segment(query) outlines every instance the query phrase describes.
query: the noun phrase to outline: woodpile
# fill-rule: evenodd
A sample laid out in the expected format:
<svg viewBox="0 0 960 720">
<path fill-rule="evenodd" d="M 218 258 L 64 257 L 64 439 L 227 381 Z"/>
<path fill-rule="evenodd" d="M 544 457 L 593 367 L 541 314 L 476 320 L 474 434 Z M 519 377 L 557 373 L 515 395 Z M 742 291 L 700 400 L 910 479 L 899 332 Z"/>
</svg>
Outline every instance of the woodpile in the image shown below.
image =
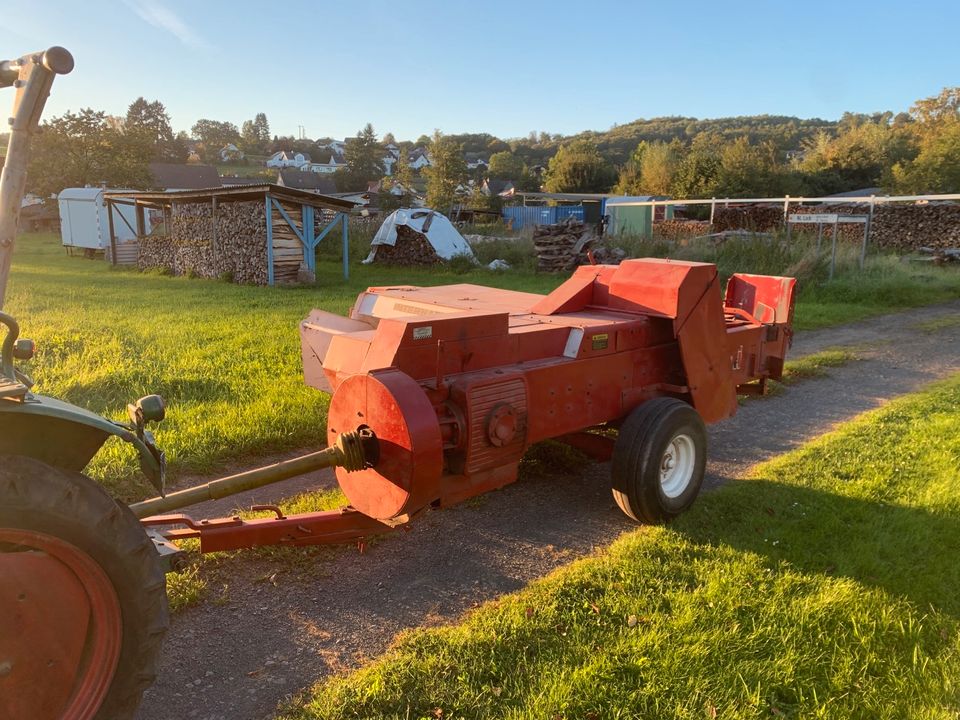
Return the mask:
<svg viewBox="0 0 960 720">
<path fill-rule="evenodd" d="M 711 223 L 707 221 L 674 219 L 653 222 L 653 233 L 655 237 L 675 242 L 686 240 L 699 236 L 711 233 Z"/>
<path fill-rule="evenodd" d="M 396 229 L 398 238 L 393 246 L 383 244 L 377 246 L 375 258 L 376 263 L 401 266 L 418 266 L 442 264 L 441 259 L 426 236 L 407 225 L 397 224 Z"/>
<path fill-rule="evenodd" d="M 936 248 L 954 248 L 960 245 L 960 203 L 932 203 L 908 205 L 877 203 L 875 207 L 870 232 L 870 246 L 907 251 L 916 251 L 923 247 Z M 861 202 L 803 207 L 802 212 L 832 213 L 855 215 L 866 215 L 869 207 Z M 854 228 L 854 238 L 862 237 L 861 226 L 849 226 Z M 846 233 L 841 230 L 841 238 Z"/>
<path fill-rule="evenodd" d="M 265 203 L 260 200 L 236 202 L 200 203 L 182 203 L 173 205 L 160 228 L 140 240 L 137 261 L 139 269 L 165 268 L 174 274 L 210 278 L 228 278 L 237 283 L 267 285 L 268 279 Z M 276 283 L 297 282 L 304 259 L 303 247 L 299 239 L 278 210 L 274 206 L 272 221 L 274 279 Z M 315 236 L 333 219 L 335 213 L 317 208 L 315 212 Z M 281 203 L 289 217 L 299 224 L 302 218 L 301 205 Z"/>
<path fill-rule="evenodd" d="M 572 216 L 554 225 L 540 225 L 535 228 L 533 234 L 534 247 L 538 257 L 538 270 L 548 272 L 568 271 L 578 265 L 590 263 L 587 253 L 591 246 L 597 239 L 592 226 L 588 226 Z"/>
<path fill-rule="evenodd" d="M 746 230 L 756 232 L 764 232 L 778 229 L 783 226 L 783 207 L 771 205 L 749 205 L 737 207 L 716 207 L 714 211 L 713 232 L 721 232 L 727 230 Z"/>
<path fill-rule="evenodd" d="M 162 267 L 177 275 L 187 275 L 211 278 L 230 277 L 236 283 L 267 284 L 266 228 L 264 202 L 231 202 L 218 204 L 215 217 L 212 203 L 175 204 L 167 217 L 166 232 L 156 232 L 139 240 L 138 266 L 142 269 Z"/>
</svg>

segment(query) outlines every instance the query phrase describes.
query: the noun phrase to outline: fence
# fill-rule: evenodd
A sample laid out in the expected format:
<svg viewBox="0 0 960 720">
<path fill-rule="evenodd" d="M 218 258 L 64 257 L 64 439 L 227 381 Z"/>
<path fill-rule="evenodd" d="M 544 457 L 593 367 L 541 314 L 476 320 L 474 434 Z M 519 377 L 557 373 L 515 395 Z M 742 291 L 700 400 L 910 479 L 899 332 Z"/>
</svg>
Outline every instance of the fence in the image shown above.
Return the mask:
<svg viewBox="0 0 960 720">
<path fill-rule="evenodd" d="M 569 217 L 574 217 L 580 221 L 584 221 L 584 205 L 561 205 L 557 206 L 512 206 L 503 208 L 503 217 L 515 231 L 531 226 L 555 224 Z"/>
</svg>

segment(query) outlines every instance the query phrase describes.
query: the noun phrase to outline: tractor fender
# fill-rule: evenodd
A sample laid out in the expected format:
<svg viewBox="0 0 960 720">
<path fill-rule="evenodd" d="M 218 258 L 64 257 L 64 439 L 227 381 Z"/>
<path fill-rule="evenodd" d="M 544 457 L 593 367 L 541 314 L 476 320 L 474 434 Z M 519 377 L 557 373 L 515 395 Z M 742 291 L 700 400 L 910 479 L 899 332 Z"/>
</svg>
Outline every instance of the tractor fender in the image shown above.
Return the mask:
<svg viewBox="0 0 960 720">
<path fill-rule="evenodd" d="M 17 455 L 31 457 L 61 468 L 78 472 L 82 471 L 110 437 L 114 435 L 137 449 L 141 470 L 162 495 L 165 477 L 165 456 L 155 445 L 151 432 L 145 431 L 140 436 L 132 426 L 109 420 L 82 408 L 47 396 L 28 394 L 23 400 L 0 400 L 0 455 Z"/>
</svg>

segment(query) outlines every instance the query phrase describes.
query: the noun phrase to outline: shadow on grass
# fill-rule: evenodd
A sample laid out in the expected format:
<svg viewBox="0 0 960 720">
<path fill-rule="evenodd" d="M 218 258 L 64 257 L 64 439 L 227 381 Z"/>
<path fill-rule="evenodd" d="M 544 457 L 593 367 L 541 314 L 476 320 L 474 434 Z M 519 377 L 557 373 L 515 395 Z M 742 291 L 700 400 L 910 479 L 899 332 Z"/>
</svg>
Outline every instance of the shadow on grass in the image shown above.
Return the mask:
<svg viewBox="0 0 960 720">
<path fill-rule="evenodd" d="M 768 557 L 772 567 L 784 562 L 804 572 L 846 577 L 907 599 L 922 609 L 932 607 L 960 619 L 960 565 L 956 560 L 960 551 L 960 518 L 906 505 L 886 504 L 765 480 L 733 481 L 674 524 L 673 529 L 696 543 L 727 546 Z"/>
</svg>

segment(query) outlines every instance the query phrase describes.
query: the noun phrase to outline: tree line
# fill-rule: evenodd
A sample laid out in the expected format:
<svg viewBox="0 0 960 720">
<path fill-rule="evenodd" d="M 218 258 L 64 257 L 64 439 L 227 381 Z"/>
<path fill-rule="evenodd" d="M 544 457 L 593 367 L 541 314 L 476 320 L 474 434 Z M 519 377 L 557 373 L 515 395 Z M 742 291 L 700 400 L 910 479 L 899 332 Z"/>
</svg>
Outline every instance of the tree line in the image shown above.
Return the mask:
<svg viewBox="0 0 960 720">
<path fill-rule="evenodd" d="M 448 207 L 472 178 L 477 189 L 484 177 L 511 181 L 518 190 L 562 192 L 614 192 L 620 194 L 684 197 L 737 197 L 771 195 L 819 195 L 876 186 L 897 193 L 960 192 L 960 88 L 948 88 L 936 96 L 916 101 L 906 113 L 845 114 L 838 122 L 777 116 L 758 116 L 704 120 L 679 117 L 639 120 L 601 132 L 585 132 L 570 138 L 541 131 L 507 141 L 487 133 L 422 135 L 414 141 L 398 142 L 390 132 L 379 138 L 370 123 L 346 142 L 346 168 L 335 175 L 340 191 L 365 190 L 369 181 L 383 179 L 385 145 L 396 144 L 401 152 L 386 186 L 398 182 L 408 190 L 419 184 L 433 207 Z M 115 187 L 148 188 L 150 161 L 185 162 L 191 149 L 203 162 L 219 163 L 221 148 L 232 144 L 248 155 L 263 157 L 282 149 L 307 152 L 315 162 L 328 162 L 330 138 L 306 139 L 272 135 L 265 112 L 236 126 L 231 122 L 199 118 L 189 132 L 174 133 L 164 104 L 139 97 L 121 118 L 87 108 L 45 121 L 36 135 L 28 177 L 29 189 L 44 197 L 70 186 L 105 184 Z M 407 152 L 416 147 L 428 149 L 432 165 L 420 177 L 406 164 Z M 469 173 L 466 157 L 487 159 L 488 167 Z M 490 204 L 490 199 L 475 190 L 472 204 Z"/>
</svg>

